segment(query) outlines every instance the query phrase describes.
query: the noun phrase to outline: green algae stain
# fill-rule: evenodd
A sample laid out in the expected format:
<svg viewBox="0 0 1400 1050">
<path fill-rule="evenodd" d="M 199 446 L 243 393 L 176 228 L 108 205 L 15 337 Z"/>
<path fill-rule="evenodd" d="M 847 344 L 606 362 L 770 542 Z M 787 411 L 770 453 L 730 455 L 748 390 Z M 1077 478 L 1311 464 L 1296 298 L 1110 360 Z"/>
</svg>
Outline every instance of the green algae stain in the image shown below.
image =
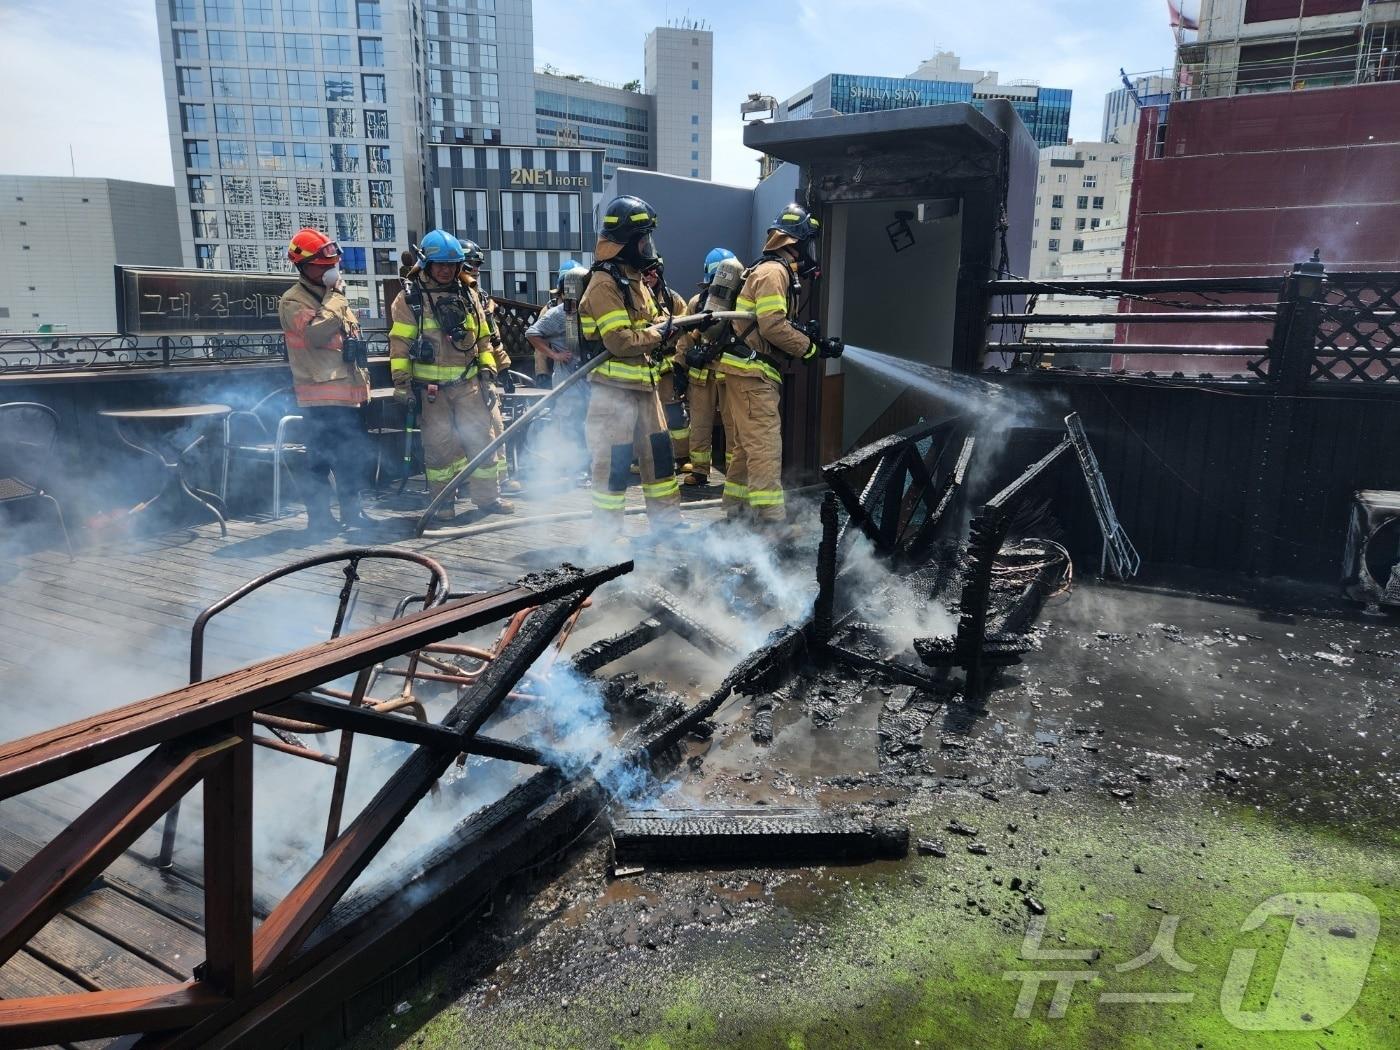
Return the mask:
<svg viewBox="0 0 1400 1050">
<path fill-rule="evenodd" d="M 854 880 L 846 892 L 817 895 L 803 908 L 804 918 L 829 926 L 825 949 L 808 952 L 786 982 L 769 986 L 761 1003 L 751 1003 L 726 976 L 733 955 L 718 947 L 690 969 L 684 1010 L 664 1017 L 658 1032 L 668 1047 L 1007 1047 L 1155 1048 L 1169 1046 L 1316 1048 L 1318 1019 L 1362 987 L 1355 1005 L 1327 1025 L 1327 1048 L 1400 1045 L 1394 1007 L 1400 901 L 1392 852 L 1298 825 L 1284 826 L 1228 811 L 1217 814 L 1164 815 L 1148 839 L 1133 831 L 1154 818 L 1139 812 L 1136 823 L 1065 821 L 1031 835 L 982 835 L 993 849 L 988 858 L 955 855 L 946 861 L 910 861 L 902 878 L 869 877 L 849 869 L 832 877 Z M 1243 931 L 1253 911 L 1271 897 L 1311 900 L 1313 894 L 1354 894 L 1375 905 L 1381 931 L 1373 956 L 1315 924 L 1300 935 L 1295 916 L 1277 915 Z M 1048 907 L 1043 936 L 1027 943 L 1028 913 L 1006 884 L 1014 871 L 1032 879 L 1032 893 Z M 694 980 L 705 986 L 711 1028 L 677 1033 L 673 1023 L 683 1015 L 694 1025 Z M 1006 811 L 969 807 L 962 820 L 1005 820 Z M 1035 996 L 1017 1009 L 1030 972 L 1060 975 L 1034 982 Z M 1259 1022 L 1302 1030 L 1248 1031 Z M 992 906 L 988 917 L 966 904 L 969 899 Z M 915 833 L 935 833 L 947 815 Z M 1034 958 L 1036 953 L 1069 953 L 1071 958 Z M 1058 987 L 1065 998 L 1059 1011 L 1052 1000 Z M 779 964 L 761 956 L 752 965 Z"/>
<path fill-rule="evenodd" d="M 1214 1050 L 1359 1050 L 1400 1045 L 1396 1001 L 1400 978 L 1400 868 L 1388 841 L 1368 842 L 1307 825 L 1277 822 L 1251 809 L 1205 809 L 1142 803 L 1131 813 L 1081 800 L 1075 810 L 1044 811 L 1016 799 L 998 805 L 946 797 L 935 815 L 914 819 L 914 836 L 948 838 L 942 826 L 953 817 L 980 826 L 988 856 L 967 854 L 962 841 L 949 841 L 950 856 L 802 874 L 774 893 L 778 903 L 750 924 L 708 931 L 656 955 L 618 955 L 588 996 L 561 1013 L 557 1002 L 506 1000 L 468 1015 L 455 1005 L 423 1024 L 386 1032 L 382 1021 L 361 1046 L 608 1048 L 623 1050 L 871 1050 L 898 1047 L 1003 1050 L 1154 1050 L 1202 1046 Z M 1341 920 L 1308 913 L 1309 894 L 1355 894 L 1374 905 L 1380 932 L 1368 964 L 1362 927 L 1351 937 L 1331 933 Z M 1012 877 L 1031 881 L 1030 893 L 1047 907 L 1043 932 L 1026 940 L 1031 917 Z M 1306 1030 L 1354 987 L 1365 976 L 1357 1002 L 1321 1030 Z M 1017 1015 L 1029 971 L 1068 973 L 1055 1011 L 1056 979 L 1039 981 Z M 1298 910 L 1300 915 L 1270 914 L 1244 930 L 1256 909 L 1276 896 L 1274 911 Z M 1249 1031 L 1259 1020 L 1300 1030 Z M 1133 1001 L 1168 994 L 1190 1001 Z M 628 1008 L 645 1000 L 640 1018 Z"/>
</svg>

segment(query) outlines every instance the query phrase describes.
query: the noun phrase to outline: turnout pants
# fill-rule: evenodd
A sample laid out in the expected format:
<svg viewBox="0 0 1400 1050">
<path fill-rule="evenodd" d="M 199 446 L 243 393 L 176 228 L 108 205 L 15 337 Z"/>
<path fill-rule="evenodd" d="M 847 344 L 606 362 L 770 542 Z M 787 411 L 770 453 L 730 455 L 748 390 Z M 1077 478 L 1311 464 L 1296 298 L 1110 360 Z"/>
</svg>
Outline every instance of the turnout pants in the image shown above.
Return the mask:
<svg viewBox="0 0 1400 1050">
<path fill-rule="evenodd" d="M 679 491 L 670 439 L 663 427 L 657 392 L 649 388 L 625 388 L 594 382 L 591 389 L 585 427 L 586 440 L 591 459 L 592 497 L 594 517 L 616 522 L 612 527 L 620 531 L 633 458 L 639 463 L 644 498 L 651 524 L 673 524 L 679 521 Z"/>
<path fill-rule="evenodd" d="M 368 484 L 374 456 L 359 406 L 323 406 L 300 407 L 298 411 L 303 417 L 303 432 L 307 450 L 306 471 L 308 487 L 304 497 L 309 513 L 329 513 L 331 495 L 330 480 L 333 475 L 337 499 L 343 516 L 359 507 L 361 490 Z"/>
<path fill-rule="evenodd" d="M 762 521 L 785 522 L 785 507 L 781 481 L 782 447 L 779 387 L 762 377 L 727 374 L 721 385 L 727 413 L 724 420 L 729 454 L 722 503 L 728 517 L 737 517 L 747 509 Z"/>
<path fill-rule="evenodd" d="M 493 437 L 496 420 L 482 401 L 478 380 L 472 379 L 449 386 L 439 386 L 435 400 L 430 401 L 424 389 L 421 399 L 420 425 L 425 461 L 425 473 L 431 495 L 436 496 Z M 469 479 L 469 497 L 479 507 L 485 508 L 499 498 L 499 481 L 503 460 L 499 451 L 497 457 L 476 469 Z"/>
<path fill-rule="evenodd" d="M 691 453 L 692 441 L 692 427 L 687 415 L 686 404 L 677 392 L 670 370 L 657 377 L 657 389 L 665 422 L 672 444 L 674 460 L 678 466 L 687 462 Z"/>
<path fill-rule="evenodd" d="M 715 377 L 706 382 L 691 381 L 688 396 L 690 412 L 690 460 L 694 473 L 706 477 L 713 466 L 713 433 L 716 415 L 721 415 L 722 382 Z"/>
</svg>

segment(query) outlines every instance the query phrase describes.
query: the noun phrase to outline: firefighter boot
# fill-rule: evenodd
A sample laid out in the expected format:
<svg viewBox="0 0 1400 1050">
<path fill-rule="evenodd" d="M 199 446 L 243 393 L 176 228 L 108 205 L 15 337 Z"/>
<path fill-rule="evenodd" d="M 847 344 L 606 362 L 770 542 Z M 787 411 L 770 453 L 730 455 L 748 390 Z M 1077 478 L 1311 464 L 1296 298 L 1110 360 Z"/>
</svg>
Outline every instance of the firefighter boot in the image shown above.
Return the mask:
<svg viewBox="0 0 1400 1050">
<path fill-rule="evenodd" d="M 315 477 L 307 479 L 305 499 L 307 522 L 305 533 L 309 539 L 322 539 L 335 535 L 340 527 L 331 512 L 331 496 L 329 484 L 325 478 Z"/>
</svg>

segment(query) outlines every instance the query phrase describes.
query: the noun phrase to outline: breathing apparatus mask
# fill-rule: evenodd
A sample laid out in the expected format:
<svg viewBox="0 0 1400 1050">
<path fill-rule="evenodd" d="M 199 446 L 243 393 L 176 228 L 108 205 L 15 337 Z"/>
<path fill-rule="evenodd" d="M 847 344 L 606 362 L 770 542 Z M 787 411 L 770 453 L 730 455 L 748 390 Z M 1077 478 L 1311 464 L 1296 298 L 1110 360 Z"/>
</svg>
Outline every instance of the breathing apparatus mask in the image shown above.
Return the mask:
<svg viewBox="0 0 1400 1050">
<path fill-rule="evenodd" d="M 638 270 L 644 270 L 650 267 L 658 261 L 659 257 L 652 235 L 648 232 L 639 235 L 631 239 L 619 254 L 624 263 Z"/>
</svg>

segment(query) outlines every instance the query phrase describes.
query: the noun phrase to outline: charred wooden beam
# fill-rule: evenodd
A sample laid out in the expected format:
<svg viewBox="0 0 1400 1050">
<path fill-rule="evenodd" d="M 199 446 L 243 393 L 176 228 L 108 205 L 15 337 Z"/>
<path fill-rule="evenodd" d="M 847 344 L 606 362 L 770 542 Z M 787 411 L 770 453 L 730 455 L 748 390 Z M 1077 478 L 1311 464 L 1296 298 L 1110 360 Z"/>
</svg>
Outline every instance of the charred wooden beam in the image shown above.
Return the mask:
<svg viewBox="0 0 1400 1050">
<path fill-rule="evenodd" d="M 0 798 L 7 797 L 271 704 L 374 663 L 465 632 L 581 589 L 589 590 L 632 569 L 631 562 L 589 572 L 569 570 L 526 579 L 523 584 L 469 600 L 438 606 L 385 625 L 380 625 L 193 684 L 183 688 L 0 746 Z"/>
<path fill-rule="evenodd" d="M 1021 655 L 1033 648 L 1028 635 L 998 632 L 984 637 L 980 657 L 983 666 L 1005 666 L 1018 663 Z M 948 667 L 959 665 L 962 661 L 954 638 L 939 637 L 915 638 L 913 645 L 916 652 L 924 663 L 936 667 Z"/>
<path fill-rule="evenodd" d="M 1067 436 L 1053 449 L 1043 457 L 1028 467 L 1025 471 L 1002 490 L 986 502 L 987 507 L 1000 510 L 1006 508 L 1011 501 L 1037 479 L 1064 453 L 1073 448 L 1073 442 Z"/>
<path fill-rule="evenodd" d="M 833 491 L 824 495 L 820 510 L 822 533 L 818 549 L 817 570 L 818 593 L 814 604 L 811 630 L 809 640 L 815 650 L 825 647 L 831 639 L 833 627 L 839 533 L 838 526 L 838 497 Z"/>
<path fill-rule="evenodd" d="M 966 672 L 968 697 L 980 697 L 984 684 L 982 671 L 993 567 L 1009 528 L 1009 517 L 1000 507 L 989 504 L 984 507 L 982 515 L 970 522 L 967 553 L 968 565 L 959 602 L 959 621 L 956 633 L 956 647 L 958 662 Z"/>
<path fill-rule="evenodd" d="M 936 691 L 940 684 L 930 678 L 892 660 L 878 660 L 840 646 L 830 646 L 827 651 L 839 662 L 853 669 L 871 674 L 882 674 L 894 681 L 928 691 Z"/>
<path fill-rule="evenodd" d="M 612 836 L 616 860 L 628 863 L 693 865 L 746 864 L 785 865 L 904 857 L 908 851 L 909 829 L 811 810 L 718 810 L 665 812 L 633 811 L 613 820 Z"/>
<path fill-rule="evenodd" d="M 437 724 L 420 722 L 405 716 L 378 712 L 363 706 L 357 707 L 309 694 L 299 694 L 273 707 L 275 713 L 321 726 L 423 746 L 434 746 L 451 750 L 462 750 L 462 735 Z"/>
<path fill-rule="evenodd" d="M 462 748 L 466 753 L 486 757 L 529 765 L 544 766 L 548 764 L 542 753 L 538 748 L 490 737 L 475 736 L 466 740 Z"/>
<path fill-rule="evenodd" d="M 649 616 L 633 627 L 614 636 L 595 642 L 581 650 L 573 658 L 573 668 L 581 674 L 592 674 L 611 663 L 641 648 L 661 635 L 664 629 L 660 621 Z"/>
<path fill-rule="evenodd" d="M 656 620 L 669 630 L 707 654 L 714 656 L 732 654 L 736 647 L 732 641 L 719 635 L 704 624 L 693 618 L 685 611 L 681 599 L 663 587 L 655 584 L 647 584 L 632 591 L 636 601 L 640 602 Z"/>
</svg>

